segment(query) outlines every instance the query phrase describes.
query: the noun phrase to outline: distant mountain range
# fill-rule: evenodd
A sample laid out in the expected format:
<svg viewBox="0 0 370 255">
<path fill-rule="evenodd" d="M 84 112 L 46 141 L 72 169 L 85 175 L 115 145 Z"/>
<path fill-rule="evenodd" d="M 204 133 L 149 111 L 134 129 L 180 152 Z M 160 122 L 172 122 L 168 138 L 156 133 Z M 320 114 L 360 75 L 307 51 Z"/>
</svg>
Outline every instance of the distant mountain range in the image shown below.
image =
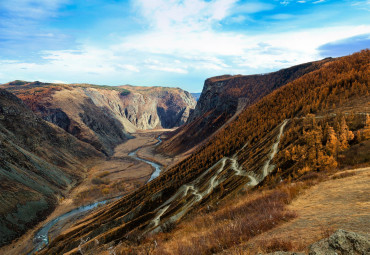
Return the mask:
<svg viewBox="0 0 370 255">
<path fill-rule="evenodd" d="M 13 93 L 23 100 L 37 115 L 46 120 L 55 124 L 79 139 L 92 145 L 98 150 L 107 155 L 112 155 L 115 146 L 128 139 L 132 132 L 157 128 L 170 128 L 177 127 L 185 123 L 191 111 L 195 108 L 196 102 L 189 92 L 176 88 L 154 87 L 137 87 L 128 85 L 115 87 L 86 84 L 60 84 L 19 81 L 14 81 L 0 86 L 0 87 Z"/>
</svg>

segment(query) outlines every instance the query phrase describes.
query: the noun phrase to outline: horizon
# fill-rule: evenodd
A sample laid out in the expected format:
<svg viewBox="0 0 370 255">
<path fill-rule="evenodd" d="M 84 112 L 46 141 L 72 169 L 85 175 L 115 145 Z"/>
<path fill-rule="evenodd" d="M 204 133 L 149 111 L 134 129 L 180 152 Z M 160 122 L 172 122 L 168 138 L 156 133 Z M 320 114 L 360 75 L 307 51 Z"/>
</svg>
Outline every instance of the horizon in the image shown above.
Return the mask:
<svg viewBox="0 0 370 255">
<path fill-rule="evenodd" d="M 0 28 L 0 83 L 20 80 L 70 84 L 77 83 L 102 84 L 112 86 L 120 85 L 178 87 L 193 93 L 201 93 L 206 78 L 227 74 L 235 75 L 240 74 L 244 75 L 268 73 L 299 64 L 319 60 L 328 57 L 341 57 L 370 47 L 370 0 L 347 1 L 320 0 L 248 1 L 226 0 L 159 0 L 154 2 L 145 0 L 127 1 L 108 0 L 81 1 L 59 0 L 16 0 L 9 2 L 0 3 L 0 20 L 2 24 Z"/>
</svg>

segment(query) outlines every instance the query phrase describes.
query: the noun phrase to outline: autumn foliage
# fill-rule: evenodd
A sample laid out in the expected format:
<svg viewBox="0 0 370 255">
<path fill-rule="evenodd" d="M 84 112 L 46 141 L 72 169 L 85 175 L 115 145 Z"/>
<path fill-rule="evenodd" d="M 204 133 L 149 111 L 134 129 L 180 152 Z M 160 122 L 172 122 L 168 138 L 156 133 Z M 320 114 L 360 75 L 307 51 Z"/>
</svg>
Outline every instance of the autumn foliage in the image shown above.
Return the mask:
<svg viewBox="0 0 370 255">
<path fill-rule="evenodd" d="M 278 127 L 286 118 L 290 120 L 286 127 L 286 131 L 279 145 L 279 152 L 273 160 L 276 166 L 274 174 L 276 178 L 299 178 L 308 173 L 314 174 L 329 168 L 336 167 L 340 154 L 354 142 L 359 143 L 368 136 L 369 126 L 369 117 L 358 112 L 351 114 L 340 114 L 334 111 L 351 104 L 355 101 L 362 101 L 369 102 L 370 60 L 370 50 L 365 50 L 358 53 L 329 62 L 319 69 L 303 76 L 274 91 L 246 109 L 232 122 L 220 131 L 206 144 L 196 151 L 190 156 L 135 192 L 125 197 L 104 211 L 100 211 L 81 222 L 68 233 L 58 237 L 51 245 L 50 250 L 46 251 L 60 253 L 75 248 L 81 235 L 94 237 L 99 235 L 100 242 L 108 243 L 114 241 L 122 240 L 126 234 L 135 229 L 144 228 L 146 222 L 154 217 L 153 211 L 176 192 L 183 185 L 193 180 L 225 156 L 231 157 L 246 144 L 249 151 L 262 141 Z M 223 187 L 224 192 L 231 194 L 237 187 L 231 185 Z M 239 161 L 246 168 L 249 157 L 243 154 Z M 140 215 L 128 221 L 123 220 L 133 215 Z M 261 149 L 267 150 L 271 149 L 266 147 Z"/>
</svg>

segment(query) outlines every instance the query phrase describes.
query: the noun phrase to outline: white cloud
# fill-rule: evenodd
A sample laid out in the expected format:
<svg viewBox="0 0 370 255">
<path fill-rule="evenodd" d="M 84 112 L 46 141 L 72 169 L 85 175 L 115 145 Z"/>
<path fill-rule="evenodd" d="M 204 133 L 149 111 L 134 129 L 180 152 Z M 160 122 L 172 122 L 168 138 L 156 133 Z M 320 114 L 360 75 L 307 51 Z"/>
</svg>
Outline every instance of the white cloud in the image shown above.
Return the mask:
<svg viewBox="0 0 370 255">
<path fill-rule="evenodd" d="M 228 73 L 252 73 L 281 68 L 309 61 L 315 60 L 320 58 L 319 46 L 334 41 L 370 32 L 370 26 L 346 27 L 332 27 L 275 34 L 265 34 L 250 36 L 228 33 L 209 32 L 201 35 L 193 32 L 179 36 L 164 33 L 159 35 L 159 40 L 152 33 L 141 35 L 130 36 L 124 39 L 131 42 L 112 46 L 104 49 L 90 47 L 86 47 L 78 51 L 46 51 L 44 57 L 45 63 L 25 63 L 14 61 L 0 61 L 0 66 L 3 73 L 14 74 L 16 79 L 22 79 L 23 75 L 30 75 L 43 73 L 46 77 L 51 75 L 54 79 L 70 81 L 64 76 L 79 77 L 91 77 L 103 79 L 109 79 L 113 77 L 124 82 L 125 79 L 138 73 L 142 76 L 154 71 L 160 73 L 173 73 L 185 75 L 197 70 L 202 72 L 215 71 L 219 74 Z"/>
<path fill-rule="evenodd" d="M 13 0 L 9 1 L 0 1 L 0 10 L 6 11 L 9 16 L 17 18 L 23 18 L 39 20 L 48 18 L 56 15 L 56 12 L 59 7 L 69 2 L 69 0 Z"/>
<path fill-rule="evenodd" d="M 216 30 L 219 24 L 231 18 L 240 19 L 247 18 L 249 14 L 273 8 L 273 6 L 255 2 L 241 5 L 237 0 L 215 0 L 211 1 L 193 0 L 159 0 L 155 1 L 143 0 L 138 0 L 133 2 L 140 19 L 146 23 L 145 30 L 118 38 L 113 45 L 96 46 L 82 45 L 79 50 L 51 50 L 43 52 L 43 63 L 26 63 L 15 61 L 0 61 L 1 72 L 17 79 L 24 77 L 32 77 L 39 78 L 40 73 L 47 77 L 52 77 L 51 81 L 56 79 L 71 82 L 77 77 L 81 81 L 89 81 L 105 83 L 109 80 L 121 81 L 125 83 L 135 76 L 144 79 L 151 75 L 156 77 L 171 75 L 182 77 L 196 73 L 208 74 L 239 73 L 257 73 L 319 59 L 321 55 L 317 48 L 327 43 L 362 34 L 370 33 L 370 26 L 342 26 L 308 29 L 283 33 L 279 32 L 269 31 L 252 34 L 244 31 L 228 32 Z M 289 14 L 281 14 L 269 17 L 278 20 L 292 18 Z M 45 33 L 45 37 L 53 36 L 53 33 Z M 63 0 L 54 2 L 60 4 Z"/>
<path fill-rule="evenodd" d="M 139 68 L 133 65 L 125 64 L 117 64 L 115 65 L 119 68 L 122 68 L 122 70 L 126 70 L 134 72 L 140 72 Z"/>
<path fill-rule="evenodd" d="M 280 1 L 280 4 L 285 5 L 291 4 L 290 3 L 295 1 L 295 2 L 303 4 L 305 3 L 312 2 L 314 4 L 322 3 L 326 1 L 327 0 L 296 0 L 298 1 L 294 0 L 283 0 L 285 1 Z"/>
<path fill-rule="evenodd" d="M 209 28 L 214 22 L 218 22 L 222 20 L 230 14 L 232 8 L 238 0 L 215 0 L 211 1 L 193 0 L 155 0 L 157 1 L 149 0 L 138 0 L 133 3 L 136 8 L 143 18 L 147 20 L 149 26 L 158 30 L 201 30 Z"/>
<path fill-rule="evenodd" d="M 228 20 L 232 23 L 241 23 L 245 21 L 246 19 L 247 21 L 247 17 L 244 15 L 239 15 L 232 17 Z"/>
<path fill-rule="evenodd" d="M 161 71 L 170 72 L 183 74 L 187 74 L 189 72 L 186 69 L 182 68 L 178 68 L 162 66 L 153 65 L 149 65 L 148 68 L 153 70 L 157 70 Z"/>
</svg>

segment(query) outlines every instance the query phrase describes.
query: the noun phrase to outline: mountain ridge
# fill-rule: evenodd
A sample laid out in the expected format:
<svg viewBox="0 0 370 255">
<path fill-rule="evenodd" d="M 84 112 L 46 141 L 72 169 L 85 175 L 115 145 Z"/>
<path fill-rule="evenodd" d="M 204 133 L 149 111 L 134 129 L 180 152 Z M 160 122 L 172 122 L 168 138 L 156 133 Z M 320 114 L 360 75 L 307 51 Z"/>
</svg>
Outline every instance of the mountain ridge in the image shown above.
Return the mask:
<svg viewBox="0 0 370 255">
<path fill-rule="evenodd" d="M 231 119 L 236 116 L 246 107 L 256 102 L 276 89 L 306 74 L 316 70 L 334 60 L 331 58 L 327 58 L 322 60 L 302 64 L 265 74 L 249 75 L 224 75 L 213 77 L 206 79 L 202 92 L 195 108 L 184 125 L 177 130 L 170 134 L 168 139 L 158 148 L 158 151 L 172 155 L 185 152 L 190 149 L 200 144 L 215 133 L 220 128 Z"/>
</svg>

